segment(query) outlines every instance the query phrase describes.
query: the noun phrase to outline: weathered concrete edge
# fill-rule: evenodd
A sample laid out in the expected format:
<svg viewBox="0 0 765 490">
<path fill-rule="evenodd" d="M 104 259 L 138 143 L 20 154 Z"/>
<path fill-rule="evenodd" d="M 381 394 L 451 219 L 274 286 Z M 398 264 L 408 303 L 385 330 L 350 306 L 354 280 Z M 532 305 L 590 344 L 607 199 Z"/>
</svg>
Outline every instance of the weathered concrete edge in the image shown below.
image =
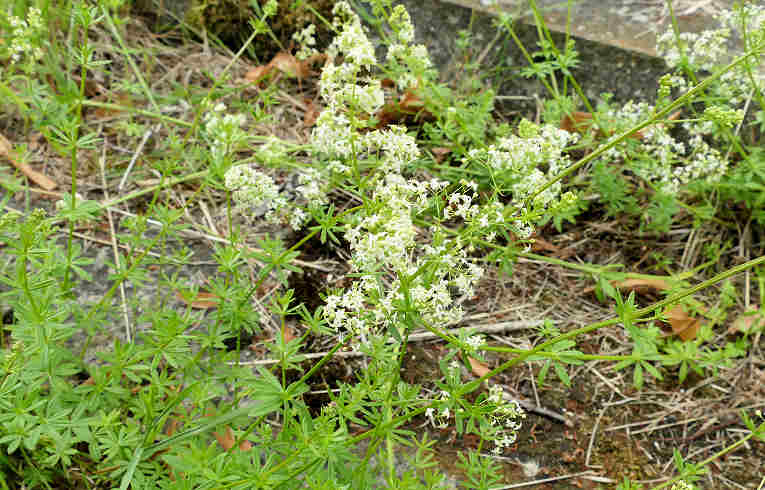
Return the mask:
<svg viewBox="0 0 765 490">
<path fill-rule="evenodd" d="M 593 9 L 593 5 L 601 4 L 606 0 L 597 0 L 594 4 L 588 0 L 578 0 L 579 8 L 572 9 L 571 28 L 570 36 L 653 57 L 658 57 L 656 50 L 656 30 L 663 31 L 639 22 L 627 22 L 625 18 L 600 12 L 600 23 L 594 16 L 589 16 L 583 13 Z M 500 10 L 511 14 L 524 24 L 535 25 L 532 14 L 519 15 L 518 13 L 528 5 L 528 0 L 499 0 L 496 7 L 485 6 L 480 0 L 438 0 L 438 1 L 468 9 L 473 9 L 489 15 L 496 16 Z M 717 22 L 712 16 L 700 13 L 676 18 L 680 32 L 697 32 L 715 27 Z M 567 9 L 542 10 L 545 24 L 552 31 L 565 34 L 568 26 Z M 736 43 L 732 56 L 740 55 L 743 51 L 739 43 Z M 765 78 L 765 63 L 761 63 L 758 68 L 759 73 Z"/>
</svg>

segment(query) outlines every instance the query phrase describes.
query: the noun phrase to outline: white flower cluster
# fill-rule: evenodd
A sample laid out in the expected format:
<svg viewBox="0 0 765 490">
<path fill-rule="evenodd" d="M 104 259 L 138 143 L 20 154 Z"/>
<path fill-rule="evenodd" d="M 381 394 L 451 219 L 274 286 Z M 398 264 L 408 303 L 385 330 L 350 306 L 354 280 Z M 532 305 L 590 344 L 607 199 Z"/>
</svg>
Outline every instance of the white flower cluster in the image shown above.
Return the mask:
<svg viewBox="0 0 765 490">
<path fill-rule="evenodd" d="M 345 175 L 345 176 L 350 175 L 351 171 L 350 167 L 349 167 L 339 160 L 332 160 L 327 163 L 326 170 L 332 174 Z"/>
<path fill-rule="evenodd" d="M 704 31 L 700 33 L 683 32 L 676 37 L 673 30 L 669 29 L 657 38 L 657 53 L 664 58 L 667 64 L 672 68 L 678 67 L 684 60 L 693 71 L 701 70 L 711 72 L 725 65 L 730 59 L 731 50 L 730 46 L 733 33 L 737 33 L 744 42 L 744 50 L 750 50 L 758 46 L 762 47 L 765 43 L 765 6 L 750 4 L 743 5 L 739 4 L 734 11 L 723 11 L 719 16 L 724 26 L 720 29 Z M 744 64 L 738 65 L 721 76 L 718 81 L 709 88 L 710 94 L 733 106 L 739 106 L 745 102 L 753 88 L 752 83 L 756 84 L 761 92 L 765 89 L 765 81 L 762 56 L 748 58 L 747 64 L 755 63 L 751 70 Z M 681 81 L 678 85 L 681 90 L 688 90 L 689 84 L 680 76 Z"/>
<path fill-rule="evenodd" d="M 289 201 L 282 195 L 272 178 L 256 169 L 247 165 L 237 165 L 230 168 L 225 175 L 225 186 L 228 190 L 233 192 L 233 198 L 240 207 L 249 208 L 265 208 L 265 217 L 266 221 L 277 224 L 287 220 L 292 229 L 299 230 L 309 217 L 308 213 L 295 203 Z M 312 168 L 306 168 L 299 172 L 296 191 L 298 195 L 309 209 L 321 206 L 326 203 L 327 197 L 324 180 L 320 172 Z"/>
<path fill-rule="evenodd" d="M 369 116 L 377 112 L 384 104 L 384 94 L 380 81 L 368 76 L 369 70 L 377 64 L 372 44 L 367 37 L 358 15 L 353 12 L 347 2 L 341 1 L 336 4 L 333 11 L 335 15 L 334 24 L 341 31 L 328 48 L 329 60 L 323 68 L 319 84 L 320 93 L 327 105 L 317 119 L 312 135 L 312 141 L 318 152 L 334 159 L 347 159 L 358 156 L 365 151 L 370 155 L 377 155 L 382 172 L 400 172 L 401 168 L 418 157 L 420 153 L 413 138 L 405 133 L 405 127 L 394 127 L 362 133 L 358 130 L 369 127 Z M 395 7 L 391 17 L 398 27 L 399 38 L 402 42 L 414 36 L 406 9 Z M 343 62 L 337 66 L 334 59 L 341 57 Z"/>
<path fill-rule="evenodd" d="M 327 297 L 324 313 L 332 328 L 339 332 L 349 331 L 363 339 L 385 328 L 399 328 L 404 318 L 401 312 L 405 303 L 417 311 L 425 322 L 436 325 L 459 321 L 464 314 L 462 309 L 454 304 L 453 293 L 470 296 L 474 295 L 474 287 L 484 271 L 469 260 L 464 249 L 436 235 L 432 243 L 416 246 L 417 231 L 412 220 L 412 215 L 428 206 L 428 194 L 445 188 L 446 182 L 407 180 L 397 174 L 390 173 L 378 183 L 369 204 L 357 219 L 356 224 L 348 228 L 345 237 L 350 243 L 352 254 L 351 263 L 359 278 L 351 287 L 342 293 Z M 380 273 L 392 272 L 394 279 L 387 284 L 380 280 Z M 428 273 L 417 273 L 422 269 Z"/>
<path fill-rule="evenodd" d="M 279 194 L 279 189 L 271 177 L 247 165 L 237 165 L 230 168 L 225 175 L 225 187 L 233 193 L 233 198 L 239 205 L 254 208 L 266 207 L 266 218 L 270 220 L 276 219 L 276 212 L 286 206 L 286 199 Z"/>
<path fill-rule="evenodd" d="M 317 119 L 312 133 L 311 140 L 315 148 L 318 152 L 334 158 L 348 159 L 354 154 L 354 149 L 357 143 L 353 140 L 356 134 L 351 126 L 351 122 L 349 118 L 343 114 L 330 110 L 330 106 L 321 112 Z"/>
<path fill-rule="evenodd" d="M 674 172 L 676 180 L 679 184 L 684 184 L 692 181 L 704 179 L 708 182 L 714 182 L 719 180 L 725 173 L 728 167 L 728 160 L 716 149 L 707 144 L 699 135 L 692 137 L 689 142 L 689 146 L 692 150 L 692 154 L 685 165 L 677 167 Z"/>
<path fill-rule="evenodd" d="M 510 399 L 499 385 L 491 385 L 487 396 L 481 403 L 482 409 L 486 412 L 489 425 L 482 433 L 482 437 L 488 437 L 493 441 L 494 445 L 492 452 L 497 455 L 516 441 L 518 432 L 521 427 L 521 420 L 526 418 L 526 414 L 517 401 Z M 432 426 L 439 428 L 446 428 L 452 413 L 448 405 L 451 397 L 448 391 L 441 390 L 435 400 L 435 407 L 426 408 L 425 414 Z M 456 361 L 452 361 L 447 368 L 446 376 L 458 379 L 460 375 L 460 366 Z M 463 408 L 457 408 L 458 412 L 462 412 Z"/>
<path fill-rule="evenodd" d="M 298 178 L 299 185 L 296 190 L 301 197 L 307 202 L 309 207 L 317 207 L 325 204 L 328 200 L 323 176 L 318 170 L 309 167 L 304 169 L 299 173 Z"/>
<path fill-rule="evenodd" d="M 404 90 L 416 86 L 418 82 L 418 77 L 425 76 L 426 72 L 433 67 L 427 49 L 424 45 L 413 45 L 414 37 L 414 28 L 409 14 L 403 5 L 397 5 L 393 9 L 388 21 L 395 34 L 394 42 L 389 47 L 386 57 L 387 62 L 393 72 L 398 88 Z"/>
<path fill-rule="evenodd" d="M 70 195 L 64 195 L 69 199 L 61 199 L 56 201 L 54 205 L 55 208 L 58 212 L 66 210 L 70 208 L 72 203 L 71 204 Z M 85 200 L 83 196 L 79 193 L 74 193 L 75 208 L 78 202 L 81 202 Z"/>
<path fill-rule="evenodd" d="M 524 118 L 519 125 L 519 134 L 500 139 L 497 143 L 484 148 L 471 149 L 465 160 L 487 166 L 503 185 L 503 189 L 512 193 L 514 204 L 522 203 L 542 186 L 570 164 L 569 157 L 562 154 L 567 145 L 576 141 L 578 136 L 550 125 L 538 126 Z M 535 197 L 532 205 L 536 208 L 544 208 L 554 203 L 561 191 L 561 184 L 557 182 Z"/>
<path fill-rule="evenodd" d="M 687 145 L 675 139 L 664 125 L 658 124 L 645 128 L 641 131 L 642 137 L 639 142 L 629 139 L 609 149 L 601 158 L 604 163 L 619 159 L 625 159 L 636 174 L 647 181 L 660 185 L 668 192 L 675 192 L 682 186 L 691 181 L 704 179 L 708 182 L 715 182 L 723 175 L 728 166 L 728 161 L 716 150 L 707 144 L 700 135 L 709 130 L 704 128 L 704 122 L 690 124 L 685 126 L 692 136 Z M 631 101 L 620 108 L 609 112 L 606 116 L 616 127 L 625 129 L 633 126 L 651 116 L 655 107 L 646 103 L 635 103 Z"/>
<path fill-rule="evenodd" d="M 452 412 L 448 406 L 445 406 L 437 411 L 433 406 L 426 409 L 425 415 L 429 420 L 432 426 L 438 428 L 445 428 L 448 426 L 448 422 Z M 439 394 L 438 401 L 445 401 L 449 400 L 450 396 L 448 392 L 442 390 Z M 457 366 L 458 370 L 459 366 Z"/>
<path fill-rule="evenodd" d="M 465 339 L 465 346 L 467 350 L 472 352 L 477 350 L 480 347 L 484 345 L 485 339 L 480 335 L 471 335 Z"/>
<path fill-rule="evenodd" d="M 240 128 L 246 121 L 246 117 L 242 114 L 224 114 L 226 107 L 224 103 L 218 103 L 211 110 L 206 112 L 203 118 L 204 124 L 204 133 L 207 138 L 210 145 L 210 150 L 212 158 L 216 161 L 221 161 L 235 150 L 239 144 L 246 138 L 246 133 Z"/>
<path fill-rule="evenodd" d="M 396 270 L 404 270 L 409 260 L 409 251 L 414 245 L 414 240 L 417 232 L 412 221 L 412 214 L 422 210 L 427 204 L 427 197 L 430 190 L 439 190 L 444 184 L 438 181 L 422 182 L 408 181 L 398 174 L 389 174 L 378 185 L 373 194 L 374 207 L 344 234 L 354 253 L 352 264 L 356 270 L 366 271 L 379 266 L 388 266 Z"/>
<path fill-rule="evenodd" d="M 16 16 L 10 16 L 8 20 L 11 29 L 10 36 L 11 39 L 9 48 L 11 63 L 16 63 L 21 59 L 22 55 L 26 55 L 32 60 L 38 60 L 42 58 L 44 54 L 43 49 L 39 46 L 40 36 L 44 31 L 41 9 L 34 7 L 28 9 L 26 21 Z"/>
<path fill-rule="evenodd" d="M 672 484 L 671 490 L 695 490 L 695 486 L 684 481 L 685 480 L 681 480 L 676 482 Z"/>
<path fill-rule="evenodd" d="M 683 60 L 683 55 L 687 56 L 686 61 L 691 68 L 695 70 L 713 71 L 730 51 L 728 47 L 728 41 L 730 37 L 730 29 L 724 28 L 711 31 L 704 31 L 700 33 L 688 32 L 683 32 L 676 38 L 673 29 L 668 30 L 657 38 L 657 51 L 664 59 L 670 68 L 676 68 Z"/>
<path fill-rule="evenodd" d="M 337 112 L 347 107 L 351 111 L 367 113 L 369 109 L 376 110 L 383 105 L 384 97 L 379 82 L 365 75 L 376 63 L 374 47 L 366 35 L 360 19 L 345 1 L 339 1 L 333 9 L 335 27 L 339 29 L 339 33 L 327 49 L 328 60 L 322 71 L 319 84 L 320 94 L 328 105 L 327 111 Z M 336 65 L 335 61 L 342 56 L 343 63 Z M 358 101 L 363 103 L 362 107 L 357 106 Z"/>
<path fill-rule="evenodd" d="M 475 236 L 479 236 L 489 242 L 493 242 L 499 229 L 507 227 L 521 239 L 528 239 L 533 232 L 533 227 L 525 221 L 520 219 L 514 219 L 507 221 L 504 214 L 505 206 L 499 202 L 494 200 L 482 205 L 474 202 L 474 195 L 452 192 L 443 211 L 444 219 L 460 218 L 464 220 Z M 462 182 L 475 193 L 477 188 L 476 182 Z"/>
<path fill-rule="evenodd" d="M 509 401 L 500 385 L 496 385 L 489 386 L 489 394 L 487 398 L 487 402 L 495 407 L 489 417 L 489 422 L 496 431 L 494 435 L 494 442 L 495 446 L 493 450 L 494 454 L 500 454 L 503 450 L 511 445 L 517 438 L 517 433 L 521 426 L 519 419 L 527 418 L 525 413 L 516 400 Z"/>
<path fill-rule="evenodd" d="M 314 24 L 309 24 L 306 28 L 293 34 L 292 39 L 301 47 L 295 56 L 301 60 L 305 60 L 313 56 L 319 54 L 315 47 L 316 43 L 315 37 L 316 27 Z"/>
<path fill-rule="evenodd" d="M 333 59 L 342 54 L 346 59 L 351 66 L 369 68 L 376 63 L 373 44 L 369 40 L 365 33 L 359 17 L 345 0 L 341 0 L 333 7 L 333 25 L 339 30 L 339 34 L 335 37 L 327 52 L 329 58 Z"/>
<path fill-rule="evenodd" d="M 384 130 L 376 130 L 365 133 L 361 139 L 361 143 L 370 154 L 376 153 L 379 161 L 379 168 L 382 172 L 386 173 L 390 172 L 397 173 L 401 172 L 402 167 L 418 158 L 420 154 L 415 138 L 406 134 L 406 128 L 400 126 L 392 125 Z"/>
</svg>

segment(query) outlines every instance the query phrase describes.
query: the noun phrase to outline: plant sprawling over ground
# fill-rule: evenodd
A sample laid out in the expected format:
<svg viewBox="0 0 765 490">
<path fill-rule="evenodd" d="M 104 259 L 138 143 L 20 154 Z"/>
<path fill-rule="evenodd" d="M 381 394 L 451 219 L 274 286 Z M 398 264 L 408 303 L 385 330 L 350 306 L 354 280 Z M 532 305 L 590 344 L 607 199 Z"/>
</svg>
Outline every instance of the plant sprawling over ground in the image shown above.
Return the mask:
<svg viewBox="0 0 765 490">
<path fill-rule="evenodd" d="M 528 53 L 523 76 L 536 78 L 550 91 L 539 116 L 504 121 L 481 71 L 469 64 L 455 83 L 441 82 L 404 6 L 381 0 L 362 6 L 336 1 L 330 19 L 296 1 L 335 34 L 328 46 L 318 46 L 315 25 L 296 26 L 292 44 L 266 64 L 248 68 L 242 56 L 255 38 L 271 36 L 280 12 L 276 0 L 256 4 L 251 35 L 236 54 L 216 39 L 205 39 L 205 59 L 191 40 L 174 47 L 156 44 L 121 0 L 105 2 L 27 0 L 0 11 L 0 89 L 5 113 L 0 128 L 22 144 L 13 145 L 0 135 L 0 154 L 16 168 L 0 174 L 4 194 L 0 228 L 3 323 L 0 336 L 0 479 L 1 488 L 447 488 L 501 488 L 508 459 L 533 478 L 540 471 L 535 462 L 511 458 L 528 426 L 529 412 L 555 417 L 540 405 L 539 391 L 571 389 L 585 370 L 609 369 L 613 393 L 593 425 L 586 463 L 604 410 L 649 395 L 648 385 L 669 390 L 693 381 L 704 386 L 747 359 L 759 368 L 761 318 L 750 291 L 765 299 L 762 250 L 751 243 L 764 222 L 762 129 L 765 122 L 765 8 L 738 4 L 716 31 L 692 34 L 668 30 L 657 42 L 670 70 L 659 82 L 654 102 L 617 103 L 606 93 L 594 107 L 573 77 L 579 61 L 573 40 L 559 48 L 541 23 L 539 51 Z M 614 314 L 584 322 L 562 321 L 553 313 L 523 327 L 523 335 L 475 326 L 474 318 L 504 314 L 486 284 L 517 276 L 528 262 L 574 272 Z M 655 250 L 634 261 L 667 275 L 632 274 L 615 264 L 576 261 L 544 237 L 620 226 L 645 243 L 683 228 L 692 236 L 715 227 L 722 239 L 686 247 L 679 265 Z M 636 480 L 662 476 L 657 488 L 693 489 L 711 475 L 708 464 L 748 444 L 762 452 L 765 428 L 756 397 L 735 421 L 747 429 L 702 459 L 674 447 L 662 474 L 628 471 L 609 460 L 585 476 L 624 489 L 645 488 Z M 438 465 L 445 434 L 464 441 L 451 476 Z M 526 363 L 536 403 L 523 401 L 508 385 Z M 496 18 L 497 39 L 520 42 L 513 19 L 503 13 Z M 471 32 L 462 31 L 456 46 L 465 59 L 472 57 Z M 536 305 L 564 292 L 549 288 L 532 297 Z M 734 59 L 726 47 L 735 34 L 744 48 Z M 424 338 L 440 342 L 430 353 L 414 345 Z M 746 272 L 744 301 L 733 279 Z M 211 250 L 194 247 L 192 238 L 209 241 Z M 646 289 L 658 301 L 640 307 Z"/>
</svg>

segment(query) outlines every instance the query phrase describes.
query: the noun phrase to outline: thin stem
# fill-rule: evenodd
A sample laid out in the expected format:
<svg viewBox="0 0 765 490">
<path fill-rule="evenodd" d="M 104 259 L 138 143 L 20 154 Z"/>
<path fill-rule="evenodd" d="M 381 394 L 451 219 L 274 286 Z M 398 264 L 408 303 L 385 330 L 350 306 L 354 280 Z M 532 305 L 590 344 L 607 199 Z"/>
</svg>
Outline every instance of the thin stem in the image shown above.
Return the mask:
<svg viewBox="0 0 765 490">
<path fill-rule="evenodd" d="M 639 131 L 657 122 L 672 112 L 678 107 L 695 98 L 697 94 L 703 91 L 716 80 L 749 57 L 758 53 L 761 49 L 752 49 L 713 74 L 649 118 L 618 135 L 613 137 L 606 143 L 600 146 L 594 151 L 568 167 L 529 196 L 523 205 L 514 209 L 508 208 L 511 212 L 505 211 L 506 218 L 514 214 L 524 207 L 529 208 L 531 203 L 542 193 L 553 185 L 585 165 L 598 158 L 610 149 Z"/>
<path fill-rule="evenodd" d="M 750 439 L 759 435 L 765 428 L 765 423 L 762 423 L 753 431 L 735 443 L 722 449 L 722 450 L 697 464 L 698 467 L 703 467 L 715 460 L 727 454 L 736 450 Z M 683 475 L 682 474 L 657 486 L 652 488 L 652 490 L 659 490 L 683 479 Z"/>
<path fill-rule="evenodd" d="M 458 394 L 462 395 L 471 392 L 486 380 L 543 351 L 562 341 L 574 338 L 580 335 L 594 331 L 620 322 L 621 318 L 617 316 L 603 321 L 594 323 L 584 327 L 557 336 L 529 350 L 506 362 L 465 386 Z M 765 255 L 764 255 L 728 270 L 681 292 L 677 293 L 644 308 L 636 310 L 631 316 L 633 320 L 645 316 L 654 311 L 679 301 L 738 273 L 749 269 L 765 262 Z"/>
</svg>

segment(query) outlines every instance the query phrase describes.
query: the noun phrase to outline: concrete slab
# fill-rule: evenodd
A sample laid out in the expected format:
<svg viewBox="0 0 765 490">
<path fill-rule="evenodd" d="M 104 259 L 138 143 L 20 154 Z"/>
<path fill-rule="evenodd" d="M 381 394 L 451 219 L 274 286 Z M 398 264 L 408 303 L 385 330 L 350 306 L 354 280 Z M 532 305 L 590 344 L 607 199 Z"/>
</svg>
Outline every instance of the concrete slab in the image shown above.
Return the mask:
<svg viewBox="0 0 765 490">
<path fill-rule="evenodd" d="M 573 36 L 656 57 L 655 47 L 657 34 L 662 34 L 670 25 L 670 11 L 665 0 L 553 0 L 536 0 L 537 5 L 548 27 L 554 31 L 564 33 L 568 30 Z M 720 11 L 732 9 L 735 0 L 674 0 L 672 4 L 680 31 L 698 32 L 719 27 L 715 17 Z M 507 12 L 525 23 L 534 23 L 533 15 L 529 6 L 529 0 L 496 0 L 496 7 L 490 7 L 491 0 L 443 0 L 446 2 L 495 14 L 500 10 Z"/>
</svg>

